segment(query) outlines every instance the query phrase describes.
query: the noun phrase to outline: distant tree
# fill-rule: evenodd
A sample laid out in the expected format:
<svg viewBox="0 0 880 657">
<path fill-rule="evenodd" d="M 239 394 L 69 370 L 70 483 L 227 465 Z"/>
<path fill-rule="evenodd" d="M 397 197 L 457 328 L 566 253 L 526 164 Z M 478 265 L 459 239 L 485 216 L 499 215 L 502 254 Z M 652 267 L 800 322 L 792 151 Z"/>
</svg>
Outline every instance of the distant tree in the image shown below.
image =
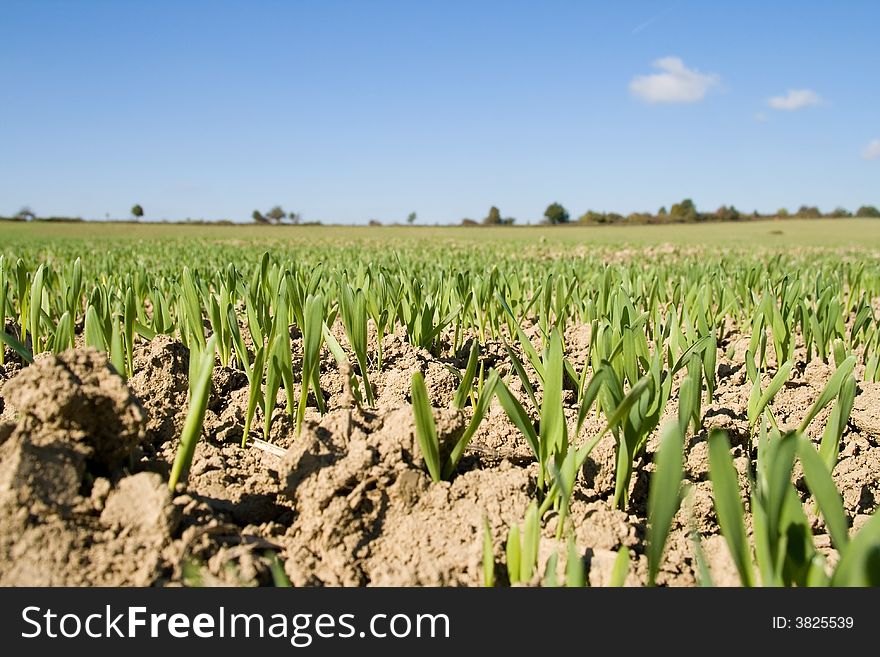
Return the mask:
<svg viewBox="0 0 880 657">
<path fill-rule="evenodd" d="M 301 213 L 293 212 L 288 213 L 288 218 L 291 224 L 298 225 L 301 221 L 302 217 Z"/>
<path fill-rule="evenodd" d="M 778 209 L 776 213 L 776 216 L 780 218 L 786 218 L 790 216 L 789 212 L 785 207 Z"/>
<path fill-rule="evenodd" d="M 844 218 L 853 216 L 849 211 L 842 207 L 838 207 L 831 211 L 828 215 L 828 217 L 835 218 Z"/>
<path fill-rule="evenodd" d="M 856 212 L 855 216 L 859 217 L 880 218 L 880 210 L 874 206 L 869 205 L 865 205 L 858 208 Z"/>
<path fill-rule="evenodd" d="M 407 223 L 411 225 L 417 220 L 417 213 L 413 211 L 407 216 Z"/>
<path fill-rule="evenodd" d="M 636 225 L 649 223 L 653 218 L 652 214 L 645 212 L 633 212 L 626 216 L 625 220 L 627 224 L 632 224 Z"/>
<path fill-rule="evenodd" d="M 131 209 L 131 213 L 134 218 L 139 220 L 144 214 L 144 210 L 140 204 L 135 204 Z"/>
<path fill-rule="evenodd" d="M 606 223 L 606 216 L 602 213 L 591 210 L 588 210 L 582 215 L 578 218 L 578 223 L 593 224 Z"/>
<path fill-rule="evenodd" d="M 272 222 L 277 224 L 282 222 L 287 216 L 285 212 L 281 206 L 274 206 L 270 211 L 265 214 L 266 218 Z"/>
<path fill-rule="evenodd" d="M 265 224 L 269 223 L 268 219 L 258 210 L 254 210 L 252 214 L 252 218 L 256 223 Z"/>
<path fill-rule="evenodd" d="M 822 214 L 818 207 L 814 206 L 810 206 L 802 205 L 796 212 L 795 216 L 799 218 L 821 218 Z"/>
<path fill-rule="evenodd" d="M 570 218 L 568 211 L 563 206 L 557 202 L 550 204 L 545 211 L 544 216 L 548 223 L 556 225 L 557 224 L 564 224 L 569 222 Z"/>
<path fill-rule="evenodd" d="M 32 221 L 36 219 L 36 215 L 34 211 L 28 206 L 23 206 L 15 216 L 16 219 L 24 221 Z"/>
<path fill-rule="evenodd" d="M 505 217 L 501 219 L 501 224 L 504 225 L 511 225 L 515 224 L 516 220 L 514 217 Z"/>
<path fill-rule="evenodd" d="M 647 213 L 632 213 L 629 217 L 625 217 L 621 214 L 612 212 L 606 213 L 589 210 L 578 219 L 579 223 L 594 224 L 612 224 L 622 222 L 631 218 L 635 223 L 646 223 L 652 216 Z"/>
<path fill-rule="evenodd" d="M 382 226 L 382 222 L 376 219 L 370 219 L 368 223 L 369 226 L 373 227 L 377 227 Z"/>
<path fill-rule="evenodd" d="M 463 226 L 478 226 L 479 224 L 478 222 L 472 219 L 468 218 L 464 218 L 461 222 L 462 227 Z"/>
<path fill-rule="evenodd" d="M 500 212 L 498 208 L 494 206 L 492 206 L 489 211 L 488 215 L 483 220 L 484 225 L 498 225 L 502 223 L 502 220 Z"/>
<path fill-rule="evenodd" d="M 693 222 L 700 218 L 695 205 L 691 199 L 687 198 L 678 203 L 672 205 L 669 212 L 670 218 L 675 221 Z"/>
<path fill-rule="evenodd" d="M 716 218 L 721 221 L 737 221 L 741 219 L 741 216 L 735 207 L 723 205 L 716 210 L 715 215 Z"/>
<path fill-rule="evenodd" d="M 662 219 L 664 220 L 667 218 L 668 214 L 667 210 L 665 206 L 661 206 L 657 213 L 657 217 Z"/>
</svg>

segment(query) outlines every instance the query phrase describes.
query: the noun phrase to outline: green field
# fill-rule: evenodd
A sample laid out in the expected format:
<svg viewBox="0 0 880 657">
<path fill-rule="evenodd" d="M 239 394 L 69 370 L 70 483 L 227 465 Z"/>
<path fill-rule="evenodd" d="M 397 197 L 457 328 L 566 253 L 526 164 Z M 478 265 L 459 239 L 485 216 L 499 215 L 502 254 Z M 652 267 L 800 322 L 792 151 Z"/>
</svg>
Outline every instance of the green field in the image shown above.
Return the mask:
<svg viewBox="0 0 880 657">
<path fill-rule="evenodd" d="M 880 586 L 880 316 L 880 221 L 848 219 L 625 227 L 403 227 L 7 223 L 0 229 L 0 585 L 239 585 L 352 586 L 655 585 Z M 228 547 L 265 544 L 257 561 Z M 132 554 L 147 554 L 142 571 L 131 572 Z M 193 531 L 207 538 L 192 548 Z"/>
<path fill-rule="evenodd" d="M 533 226 L 484 228 L 452 226 L 395 226 L 377 227 L 355 226 L 292 226 L 270 227 L 250 225 L 207 225 L 103 223 L 0 223 L 0 235 L 4 247 L 23 242 L 82 240 L 92 242 L 143 240 L 206 239 L 220 242 L 281 243 L 286 245 L 365 242 L 386 242 L 390 244 L 423 240 L 452 242 L 464 245 L 488 240 L 529 245 L 596 245 L 606 247 L 677 245 L 759 246 L 774 248 L 807 247 L 851 247 L 880 248 L 880 219 L 829 219 L 791 220 L 727 223 L 681 224 L 641 226 Z"/>
</svg>

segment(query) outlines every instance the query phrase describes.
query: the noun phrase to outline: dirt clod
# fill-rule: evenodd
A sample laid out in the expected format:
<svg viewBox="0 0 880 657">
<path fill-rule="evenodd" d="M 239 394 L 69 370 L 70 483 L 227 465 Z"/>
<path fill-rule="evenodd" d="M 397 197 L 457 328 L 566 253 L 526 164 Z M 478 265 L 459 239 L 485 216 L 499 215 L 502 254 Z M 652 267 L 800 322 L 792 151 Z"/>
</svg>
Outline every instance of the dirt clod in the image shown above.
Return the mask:
<svg viewBox="0 0 880 657">
<path fill-rule="evenodd" d="M 31 443 L 44 444 L 60 440 L 76 446 L 89 459 L 107 468 L 113 468 L 123 461 L 144 438 L 144 411 L 123 380 L 112 368 L 106 355 L 91 349 L 66 351 L 56 356 L 48 356 L 24 369 L 3 386 L 3 397 L 19 412 L 18 431 L 27 434 Z"/>
</svg>

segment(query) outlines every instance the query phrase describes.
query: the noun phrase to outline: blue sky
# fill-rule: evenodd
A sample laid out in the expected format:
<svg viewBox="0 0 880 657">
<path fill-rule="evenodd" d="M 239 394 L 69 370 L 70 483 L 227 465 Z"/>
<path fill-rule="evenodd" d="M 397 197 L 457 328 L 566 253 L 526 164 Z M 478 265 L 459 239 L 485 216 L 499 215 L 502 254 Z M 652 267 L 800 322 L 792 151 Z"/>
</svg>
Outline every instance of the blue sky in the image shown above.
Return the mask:
<svg viewBox="0 0 880 657">
<path fill-rule="evenodd" d="M 347 223 L 403 221 L 410 211 L 418 212 L 420 224 L 484 217 L 491 204 L 522 222 L 539 220 L 547 204 L 558 200 L 576 217 L 586 210 L 648 211 L 690 196 L 702 210 L 732 203 L 745 212 L 814 203 L 824 209 L 880 203 L 880 92 L 878 84 L 880 2 L 546 1 L 354 1 L 224 2 L 4 0 L 0 17 L 0 214 L 11 214 L 28 204 L 40 215 L 125 216 L 134 202 L 143 204 L 148 219 L 197 218 L 247 220 L 254 209 L 280 204 L 310 220 Z"/>
</svg>

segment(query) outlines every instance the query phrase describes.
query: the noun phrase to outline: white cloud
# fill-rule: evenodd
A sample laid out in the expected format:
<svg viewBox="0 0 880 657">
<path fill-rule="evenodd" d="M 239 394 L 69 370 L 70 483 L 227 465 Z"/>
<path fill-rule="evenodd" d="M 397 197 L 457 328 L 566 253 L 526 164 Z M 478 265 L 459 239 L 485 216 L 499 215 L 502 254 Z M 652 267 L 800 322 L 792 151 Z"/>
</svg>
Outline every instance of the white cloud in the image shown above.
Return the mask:
<svg viewBox="0 0 880 657">
<path fill-rule="evenodd" d="M 795 90 L 790 88 L 785 95 L 772 97 L 768 100 L 768 104 L 772 109 L 792 111 L 819 104 L 823 101 L 818 94 L 812 90 L 806 89 Z"/>
<path fill-rule="evenodd" d="M 880 139 L 871 140 L 862 153 L 862 157 L 867 160 L 872 160 L 880 158 Z"/>
<path fill-rule="evenodd" d="M 670 56 L 655 60 L 651 65 L 662 72 L 653 74 L 636 76 L 628 85 L 631 93 L 642 100 L 649 103 L 690 103 L 702 100 L 710 89 L 719 84 L 720 78 L 714 74 L 705 74 L 693 69 L 688 69 L 679 57 Z"/>
</svg>

